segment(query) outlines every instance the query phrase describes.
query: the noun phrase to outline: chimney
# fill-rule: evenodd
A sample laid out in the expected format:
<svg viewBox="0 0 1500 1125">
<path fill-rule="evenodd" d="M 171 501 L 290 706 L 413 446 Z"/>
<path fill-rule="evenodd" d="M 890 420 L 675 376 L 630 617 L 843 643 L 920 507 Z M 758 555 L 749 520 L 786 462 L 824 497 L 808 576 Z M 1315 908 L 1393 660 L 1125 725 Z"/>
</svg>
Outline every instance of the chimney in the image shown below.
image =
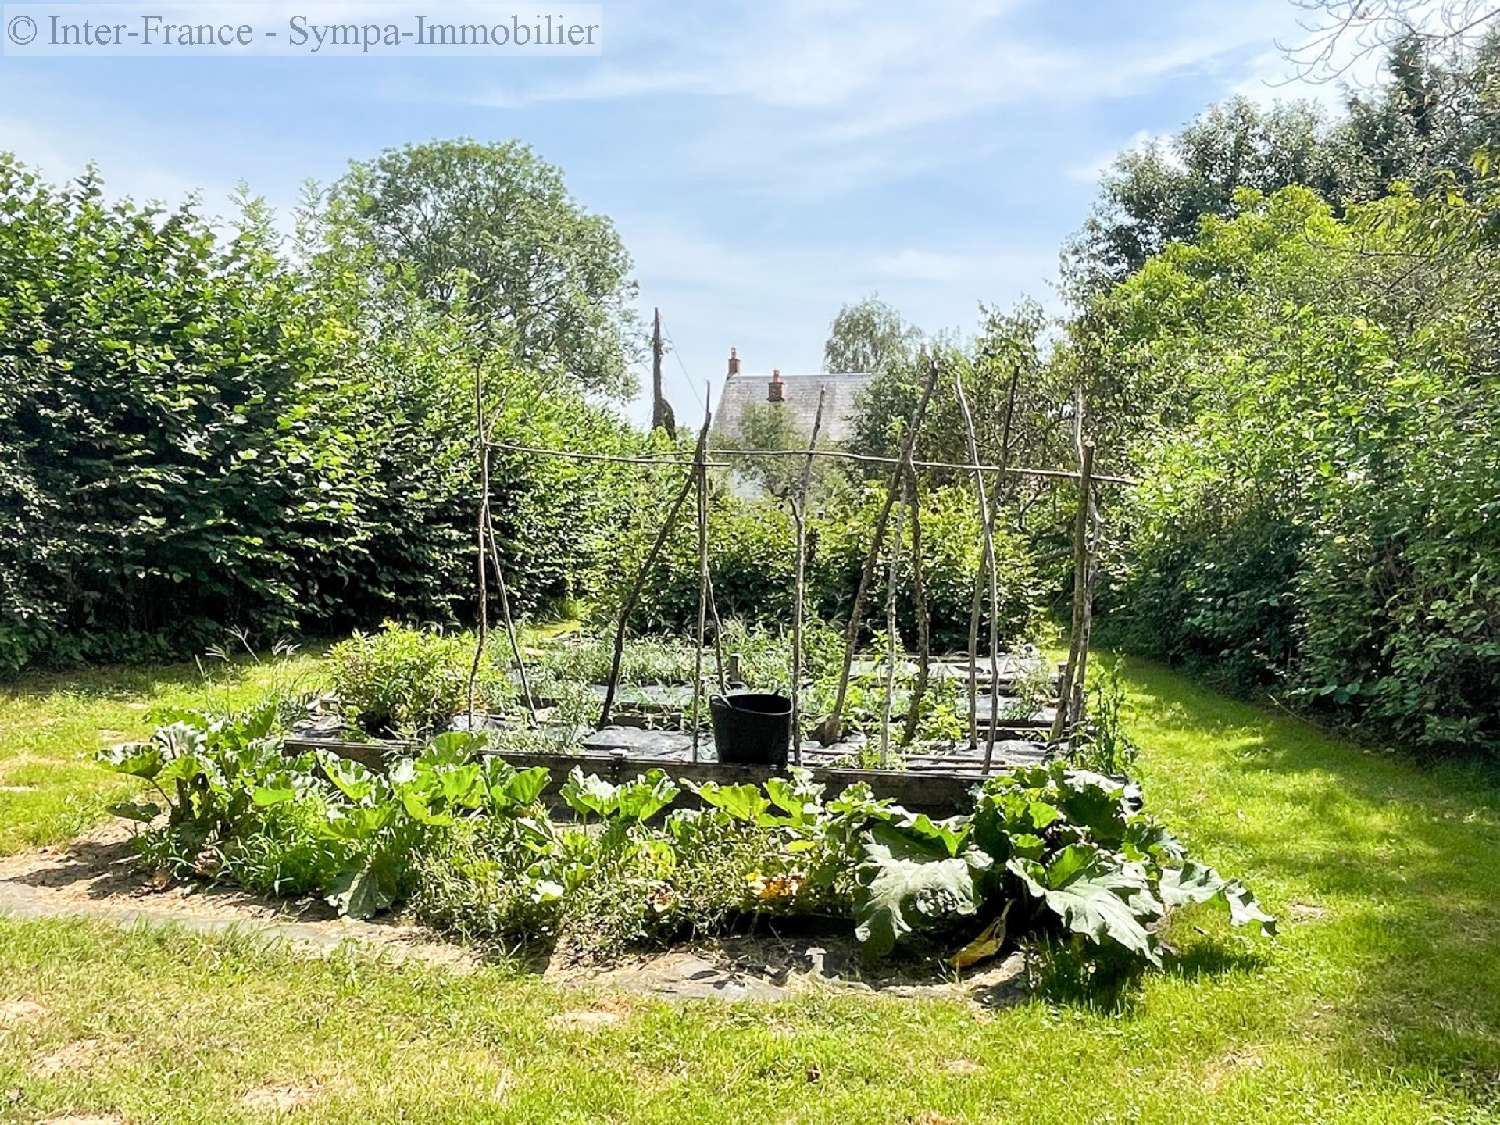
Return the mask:
<svg viewBox="0 0 1500 1125">
<path fill-rule="evenodd" d="M 728 376 L 734 376 L 740 374 L 740 361 L 736 349 L 732 347 L 730 351 L 728 362 Z"/>
<path fill-rule="evenodd" d="M 768 403 L 780 403 L 784 401 L 784 384 L 778 368 L 772 374 L 768 389 Z"/>
</svg>

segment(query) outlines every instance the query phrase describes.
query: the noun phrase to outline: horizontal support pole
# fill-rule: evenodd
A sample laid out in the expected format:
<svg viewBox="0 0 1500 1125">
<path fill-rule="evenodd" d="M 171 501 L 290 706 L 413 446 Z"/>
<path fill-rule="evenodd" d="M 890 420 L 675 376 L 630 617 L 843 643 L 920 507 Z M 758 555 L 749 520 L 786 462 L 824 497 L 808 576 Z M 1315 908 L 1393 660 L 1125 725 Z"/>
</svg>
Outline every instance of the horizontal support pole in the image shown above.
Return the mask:
<svg viewBox="0 0 1500 1125">
<path fill-rule="evenodd" d="M 537 447 L 507 442 L 489 442 L 490 447 L 503 451 L 584 461 L 691 468 L 696 464 L 693 459 L 669 454 L 637 456 L 603 454 Z M 912 465 L 919 468 L 952 470 L 970 473 L 976 471 L 1024 477 L 1076 481 L 1080 477 L 1077 471 L 985 464 L 976 465 L 913 459 Z M 809 450 L 749 450 L 717 449 L 708 451 L 708 455 L 716 458 L 747 459 L 809 456 Z M 899 459 L 832 449 L 818 449 L 810 452 L 813 457 L 889 466 L 898 464 Z M 1094 482 L 1130 486 L 1139 483 L 1135 478 L 1095 474 L 1090 479 Z M 704 463 L 710 468 L 731 468 L 732 460 L 712 460 Z"/>
</svg>

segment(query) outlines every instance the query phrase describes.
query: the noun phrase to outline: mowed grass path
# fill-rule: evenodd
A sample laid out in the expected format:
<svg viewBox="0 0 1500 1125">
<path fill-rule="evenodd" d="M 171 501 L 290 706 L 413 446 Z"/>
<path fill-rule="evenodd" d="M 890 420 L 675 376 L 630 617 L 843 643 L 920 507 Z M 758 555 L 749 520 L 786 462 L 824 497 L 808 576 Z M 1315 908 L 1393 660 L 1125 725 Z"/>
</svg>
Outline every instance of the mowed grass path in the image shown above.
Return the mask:
<svg viewBox="0 0 1500 1125">
<path fill-rule="evenodd" d="M 1146 748 L 1139 770 L 1149 803 L 1212 861 L 1250 881 L 1283 924 L 1274 943 L 1231 932 L 1210 912 L 1180 916 L 1171 937 L 1181 954 L 1117 1012 L 1039 1002 L 988 1015 L 950 1003 L 816 996 L 778 1005 L 671 1004 L 556 989 L 503 966 L 464 975 L 349 956 L 320 961 L 236 941 L 79 924 L 0 921 L 0 1119 L 41 1120 L 65 1113 L 113 1114 L 126 1121 L 430 1121 L 1170 1121 L 1495 1121 L 1500 1100 L 1500 790 L 1477 771 L 1432 771 L 1331 738 L 1300 722 L 1218 696 L 1164 670 L 1134 663 L 1127 677 L 1133 730 Z M 140 730 L 135 703 L 199 690 L 176 671 L 120 680 L 121 688 L 8 696 L 0 736 L 0 764 L 22 753 L 57 763 L 58 791 L 37 805 L 0 804 L 0 838 L 8 848 L 82 825 L 109 786 L 80 764 L 106 729 Z M 222 690 L 249 693 L 258 671 Z M 15 723 L 47 724 L 47 736 L 17 731 Z M 77 787 L 86 796 L 60 807 L 63 792 Z M 26 777 L 51 786 L 41 765 Z"/>
</svg>

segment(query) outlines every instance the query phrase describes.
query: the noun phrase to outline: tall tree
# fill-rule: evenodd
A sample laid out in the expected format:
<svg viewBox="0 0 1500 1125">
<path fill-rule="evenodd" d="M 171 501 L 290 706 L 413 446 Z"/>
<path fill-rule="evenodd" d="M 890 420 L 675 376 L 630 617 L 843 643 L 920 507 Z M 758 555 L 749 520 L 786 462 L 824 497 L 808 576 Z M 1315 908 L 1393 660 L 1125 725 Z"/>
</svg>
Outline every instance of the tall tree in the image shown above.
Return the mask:
<svg viewBox="0 0 1500 1125">
<path fill-rule="evenodd" d="M 1340 214 L 1347 204 L 1380 198 L 1400 179 L 1422 194 L 1454 177 L 1464 183 L 1472 178 L 1470 159 L 1479 148 L 1500 143 L 1500 30 L 1475 43 L 1439 42 L 1415 33 L 1389 44 L 1386 79 L 1372 89 L 1350 94 L 1344 115 L 1330 119 L 1309 103 L 1280 103 L 1266 110 L 1241 97 L 1213 106 L 1170 139 L 1151 141 L 1121 154 L 1102 179 L 1098 199 L 1084 226 L 1068 248 L 1068 279 L 1078 295 L 1095 292 L 1127 277 L 1168 244 L 1195 239 L 1203 215 L 1231 216 L 1236 191 L 1244 187 L 1268 194 L 1293 184 L 1312 188 Z"/>
<path fill-rule="evenodd" d="M 872 294 L 863 300 L 843 306 L 832 323 L 824 351 L 824 370 L 830 372 L 879 372 L 912 362 L 922 338 L 921 331 L 906 322 L 895 309 Z"/>
<path fill-rule="evenodd" d="M 569 193 L 560 170 L 542 160 L 524 143 L 432 142 L 389 150 L 373 161 L 357 162 L 329 190 L 325 216 L 330 252 L 362 252 L 384 274 L 403 278 L 442 312 L 462 307 L 485 348 L 504 348 L 515 362 L 546 372 L 565 375 L 585 390 L 625 397 L 633 388 L 626 364 L 636 345 L 630 303 L 637 289 L 629 277 L 631 261 L 610 219 L 585 210 Z"/>
</svg>

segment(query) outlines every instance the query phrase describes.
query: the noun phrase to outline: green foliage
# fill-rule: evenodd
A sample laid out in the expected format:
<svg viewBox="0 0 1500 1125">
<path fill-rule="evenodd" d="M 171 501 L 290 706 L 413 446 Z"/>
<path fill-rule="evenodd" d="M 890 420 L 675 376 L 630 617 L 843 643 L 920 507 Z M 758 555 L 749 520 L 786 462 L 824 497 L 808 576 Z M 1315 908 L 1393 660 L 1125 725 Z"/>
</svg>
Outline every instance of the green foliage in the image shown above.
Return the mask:
<svg viewBox="0 0 1500 1125">
<path fill-rule="evenodd" d="M 919 330 L 905 322 L 897 311 L 874 294 L 857 302 L 843 306 L 832 322 L 824 350 L 823 370 L 834 373 L 876 373 L 908 365 L 914 360 L 922 338 Z"/>
<path fill-rule="evenodd" d="M 368 734 L 379 737 L 409 738 L 441 731 L 467 706 L 467 689 L 474 656 L 474 638 L 470 635 L 404 627 L 388 621 L 378 634 L 356 634 L 331 648 L 329 656 L 333 690 L 355 723 Z M 490 651 L 480 662 L 476 684 L 476 707 L 498 712 L 518 696 L 503 667 L 498 667 Z"/>
<path fill-rule="evenodd" d="M 1005 868 L 1002 885 L 1018 886 L 1042 912 L 1042 924 L 1078 933 L 1095 945 L 1157 965 L 1160 959 L 1158 931 L 1168 907 L 1215 899 L 1227 906 L 1234 925 L 1256 924 L 1264 933 L 1274 933 L 1274 920 L 1264 913 L 1241 884 L 1226 882 L 1213 871 L 1187 860 L 1182 846 L 1163 827 L 1142 812 L 1139 791 L 1129 783 L 1057 764 L 1019 769 L 981 787 L 972 823 L 972 842 Z M 1196 897 L 1182 888 L 1201 884 L 1205 891 Z"/>
<path fill-rule="evenodd" d="M 1500 579 L 1492 487 L 1500 468 L 1491 436 L 1500 419 L 1494 360 L 1493 185 L 1482 179 L 1470 199 L 1458 194 L 1424 202 L 1406 194 L 1352 210 L 1344 223 L 1304 189 L 1286 189 L 1268 198 L 1244 194 L 1236 219 L 1207 221 L 1196 244 L 1173 246 L 1096 305 L 1094 315 L 1116 332 L 1104 368 L 1156 421 L 1140 426 L 1132 452 L 1143 481 L 1121 514 L 1129 535 L 1123 576 L 1109 595 L 1120 636 L 1142 651 L 1211 668 L 1239 687 L 1271 687 L 1377 735 L 1440 751 L 1500 748 L 1500 637 L 1494 592 Z"/>
<path fill-rule="evenodd" d="M 0 676 L 34 663 L 153 659 L 202 650 L 235 625 L 261 643 L 296 630 L 339 632 L 394 616 L 448 624 L 471 613 L 476 469 L 472 442 L 475 380 L 482 377 L 496 440 L 610 450 L 636 442 L 620 417 L 588 401 L 581 386 L 519 357 L 531 339 L 474 350 L 461 286 L 449 307 L 434 308 L 406 271 L 392 270 L 329 209 L 302 213 L 296 256 L 283 253 L 272 217 L 261 201 L 246 198 L 226 235 L 191 202 L 172 212 L 107 199 L 97 173 L 56 188 L 8 156 L 0 156 L 0 487 L 0 507 L 13 515 L 0 529 Z M 518 613 L 586 594 L 609 544 L 599 530 L 632 505 L 632 489 L 623 473 L 516 456 L 495 457 L 491 503 Z M 616 379 L 623 361 L 606 356 L 617 328 L 587 329 L 576 316 L 567 321 L 587 338 L 601 380 Z M 604 261 L 581 263 L 536 256 L 570 275 L 611 269 Z M 504 232 L 491 232 L 483 244 L 491 254 L 505 251 Z M 513 249 L 532 261 L 535 240 Z"/>
<path fill-rule="evenodd" d="M 1122 713 L 1125 693 L 1122 678 L 1122 661 L 1117 659 L 1103 663 L 1096 661 L 1090 664 L 1085 720 L 1070 732 L 1068 758 L 1073 765 L 1100 773 L 1123 777 L 1132 773 L 1139 749 L 1125 729 Z"/>
<path fill-rule="evenodd" d="M 973 339 L 963 345 L 933 346 L 932 353 L 945 368 L 933 395 L 916 446 L 917 459 L 960 464 L 970 464 L 967 436 L 953 383 L 955 375 L 962 377 L 981 458 L 985 463 L 1053 465 L 1063 457 L 1057 405 L 1068 397 L 1070 387 L 1058 384 L 1057 373 L 1043 362 L 1043 333 L 1046 323 L 1042 308 L 1025 300 L 1009 312 L 981 305 L 981 322 Z M 929 372 L 925 357 L 909 353 L 874 370 L 877 375 L 861 393 L 849 444 L 858 451 L 897 457 L 907 425 L 919 401 Z M 924 474 L 940 482 L 965 482 L 965 475 L 931 470 Z M 1001 478 L 1002 493 L 1017 490 L 1018 482 Z"/>
<path fill-rule="evenodd" d="M 550 779 L 545 769 L 517 770 L 484 750 L 483 736 L 448 731 L 382 773 L 326 753 L 288 760 L 274 731 L 276 708 L 272 704 L 231 720 L 186 716 L 160 728 L 148 747 L 106 752 L 103 763 L 153 784 L 168 814 L 135 804 L 120 814 L 150 822 L 140 837 L 143 856 L 177 874 L 229 881 L 278 893 L 321 895 L 342 913 L 363 918 L 407 903 L 430 921 L 481 942 L 563 941 L 578 956 L 600 956 L 686 932 L 709 932 L 747 914 L 815 914 L 848 916 L 868 957 L 884 957 L 904 943 L 947 943 L 1026 904 L 1010 935 L 1074 932 L 1110 957 L 1159 964 L 1158 931 L 1168 908 L 1216 900 L 1228 905 L 1232 923 L 1274 927 L 1246 887 L 1186 858 L 1180 844 L 1141 811 L 1134 786 L 1060 764 L 1020 770 L 977 787 L 973 813 L 938 821 L 877 799 L 860 783 L 831 798 L 800 768 L 762 785 L 689 785 L 704 807 L 666 812 L 683 790 L 659 769 L 617 785 L 574 768 L 558 793 L 581 823 L 556 825 L 537 803 Z"/>
<path fill-rule="evenodd" d="M 795 536 L 790 514 L 770 501 L 740 499 L 726 492 L 714 492 L 710 505 L 711 568 L 719 614 L 752 623 L 781 624 L 790 618 L 795 572 Z M 923 564 L 935 648 L 965 646 L 973 587 L 981 565 L 980 529 L 971 491 L 957 483 L 922 497 Z M 883 494 L 883 486 L 870 485 L 862 490 L 832 497 L 822 510 L 809 513 L 810 564 L 807 575 L 807 612 L 830 622 L 848 618 Z M 631 621 L 641 631 L 689 631 L 696 621 L 698 570 L 695 529 L 684 521 L 671 536 Z M 1033 638 L 1039 627 L 1041 584 L 1034 558 L 1022 535 L 996 527 L 1000 599 L 999 635 L 1002 645 L 1017 645 Z M 624 537 L 615 584 L 599 602 L 596 613 L 603 621 L 616 612 L 626 584 L 634 577 L 659 526 L 655 512 L 632 523 Z M 898 617 L 909 630 L 903 641 L 914 647 L 916 616 L 908 536 L 898 577 Z M 868 596 L 870 606 L 884 605 L 887 569 L 882 566 Z"/>
<path fill-rule="evenodd" d="M 1269 194 L 1295 184 L 1313 189 L 1333 208 L 1381 198 L 1397 180 L 1409 182 L 1421 192 L 1444 192 L 1448 177 L 1470 178 L 1473 152 L 1500 143 L 1500 119 L 1494 111 L 1496 74 L 1500 69 L 1500 36 L 1489 35 L 1471 49 L 1456 39 L 1428 40 L 1414 34 L 1392 45 L 1381 82 L 1350 94 L 1344 114 L 1331 119 L 1309 102 L 1279 103 L 1265 110 L 1242 96 L 1214 106 L 1166 141 L 1153 140 L 1121 154 L 1102 180 L 1098 203 L 1071 249 L 1076 279 L 1096 289 L 1125 279 L 1173 241 L 1192 241 L 1203 217 L 1233 215 L 1237 190 L 1247 188 Z"/>
<path fill-rule="evenodd" d="M 628 278 L 630 260 L 609 218 L 586 212 L 568 192 L 561 171 L 518 142 L 488 144 L 463 139 L 392 148 L 373 161 L 355 162 L 329 192 L 322 218 L 330 233 L 326 253 L 339 259 L 366 257 L 377 269 L 405 276 L 419 297 L 440 312 L 460 311 L 476 325 L 489 347 L 500 346 L 526 366 L 573 381 L 578 388 L 623 397 L 634 388 L 625 364 L 634 322 L 630 307 L 636 288 Z"/>
<path fill-rule="evenodd" d="M 888 955 L 898 942 L 926 926 L 974 915 L 978 908 L 974 869 L 987 867 L 989 859 L 975 849 L 954 857 L 947 849 L 924 840 L 916 840 L 890 825 L 877 823 L 870 829 L 856 877 L 858 887 L 853 900 L 858 922 L 854 933 L 869 955 L 877 957 Z"/>
</svg>

